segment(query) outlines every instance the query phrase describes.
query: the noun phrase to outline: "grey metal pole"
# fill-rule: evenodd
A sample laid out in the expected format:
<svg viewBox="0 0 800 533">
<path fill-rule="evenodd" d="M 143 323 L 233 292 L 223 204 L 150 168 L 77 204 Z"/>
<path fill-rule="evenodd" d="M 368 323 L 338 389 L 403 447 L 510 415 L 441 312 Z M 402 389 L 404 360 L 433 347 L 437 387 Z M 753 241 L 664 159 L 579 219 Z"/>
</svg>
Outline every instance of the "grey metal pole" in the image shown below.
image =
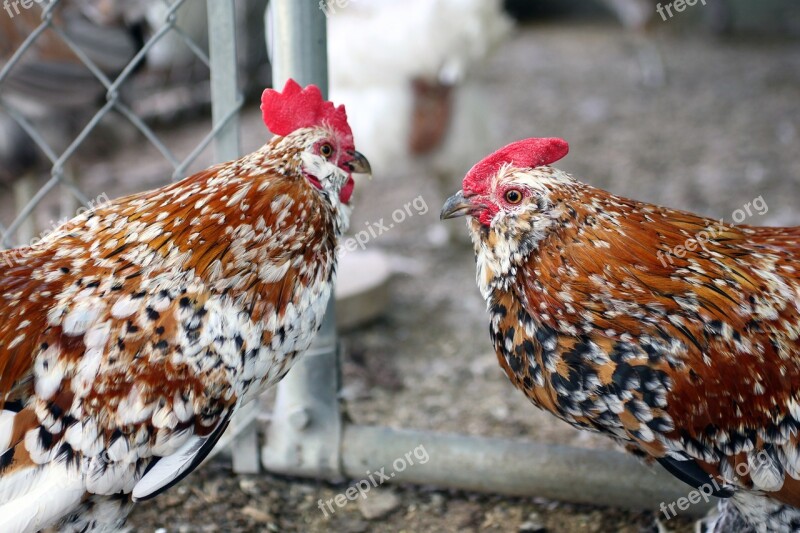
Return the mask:
<svg viewBox="0 0 800 533">
<path fill-rule="evenodd" d="M 344 473 L 351 479 L 369 479 L 369 473 L 381 472 L 392 481 L 516 496 L 537 496 L 555 500 L 658 512 L 662 502 L 667 506 L 688 495 L 692 489 L 674 478 L 657 466 L 649 469 L 631 456 L 617 452 L 575 448 L 568 446 L 545 445 L 528 441 L 464 436 L 460 435 L 347 425 L 344 432 L 342 456 Z M 700 502 L 681 514 L 700 517 L 708 511 L 715 499 L 709 497 L 710 503 Z"/>
<path fill-rule="evenodd" d="M 299 360 L 278 387 L 275 407 L 262 453 L 262 462 L 269 471 L 285 474 L 337 479 L 341 477 L 341 445 L 342 423 L 338 398 L 339 376 L 334 298 L 332 294 L 323 325 L 310 349 Z M 281 89 L 288 78 L 294 78 L 300 85 L 315 84 L 327 95 L 328 81 L 326 17 L 317 0 L 272 0 L 267 12 L 268 30 L 267 40 L 272 56 L 274 86 Z"/>
<path fill-rule="evenodd" d="M 325 14 L 317 0 L 270 0 L 267 17 L 269 25 L 267 35 L 273 68 L 273 85 L 280 90 L 288 79 L 292 78 L 303 86 L 313 83 L 321 89 L 324 96 L 328 95 L 327 26 Z"/>
<path fill-rule="evenodd" d="M 235 7 L 233 1 L 207 0 L 207 9 L 209 40 L 209 58 L 211 78 L 212 118 L 213 128 L 218 129 L 214 139 L 215 159 L 220 162 L 238 158 L 241 150 L 239 116 L 237 112 L 241 104 L 238 86 Z M 233 419 L 225 437 L 216 450 L 221 450 L 228 441 L 231 441 L 233 470 L 238 473 L 257 473 L 260 469 L 258 436 L 255 421 L 258 414 L 259 402 L 253 402 L 237 412 Z"/>
<path fill-rule="evenodd" d="M 239 108 L 236 37 L 236 21 L 234 3 L 231 1 L 207 0 L 209 43 L 209 55 L 211 78 L 212 116 L 213 127 L 221 127 L 215 138 L 215 158 L 219 161 L 226 161 L 240 157 L 239 118 L 234 112 Z"/>
</svg>

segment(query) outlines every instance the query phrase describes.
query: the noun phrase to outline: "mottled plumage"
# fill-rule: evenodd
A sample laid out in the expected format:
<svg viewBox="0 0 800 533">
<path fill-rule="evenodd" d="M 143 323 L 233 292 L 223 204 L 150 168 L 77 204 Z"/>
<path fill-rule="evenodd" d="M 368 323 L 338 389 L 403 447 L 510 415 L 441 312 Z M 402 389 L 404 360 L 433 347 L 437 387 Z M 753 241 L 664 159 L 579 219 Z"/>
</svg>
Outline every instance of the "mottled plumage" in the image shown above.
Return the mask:
<svg viewBox="0 0 800 533">
<path fill-rule="evenodd" d="M 277 136 L 254 154 L 209 169 L 164 188 L 119 199 L 74 218 L 34 248 L 7 251 L 0 258 L 0 288 L 4 317 L 0 325 L 0 531 L 34 531 L 66 519 L 61 527 L 68 531 L 113 531 L 123 523 L 132 502 L 157 495 L 194 469 L 219 439 L 234 411 L 283 377 L 311 341 L 322 319 L 336 271 L 335 246 L 348 221 L 352 171 L 368 171 L 367 161 L 354 150 L 343 109 L 334 110 L 313 86 L 304 90 L 290 81 L 283 93 L 265 91 L 264 108 L 282 113 L 264 120 Z"/>
<path fill-rule="evenodd" d="M 722 507 L 721 524 L 746 523 L 752 531 L 800 530 L 800 292 L 800 228 L 766 228 L 735 225 L 620 197 L 578 182 L 562 171 L 547 166 L 566 154 L 566 143 L 556 139 L 533 139 L 514 144 L 477 165 L 464 180 L 464 189 L 446 203 L 442 217 L 466 215 L 475 247 L 478 285 L 489 306 L 491 334 L 500 364 L 510 379 L 533 403 L 575 426 L 607 434 L 641 456 L 655 458 L 679 479 L 696 486 L 716 480 L 718 496 L 731 497 Z"/>
</svg>

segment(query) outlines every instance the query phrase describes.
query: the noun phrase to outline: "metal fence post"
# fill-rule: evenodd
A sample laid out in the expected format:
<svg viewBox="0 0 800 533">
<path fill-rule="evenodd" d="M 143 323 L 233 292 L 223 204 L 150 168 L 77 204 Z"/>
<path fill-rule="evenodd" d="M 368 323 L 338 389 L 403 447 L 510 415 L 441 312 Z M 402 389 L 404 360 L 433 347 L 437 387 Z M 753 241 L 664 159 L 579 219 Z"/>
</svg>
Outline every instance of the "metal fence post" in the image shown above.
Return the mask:
<svg viewBox="0 0 800 533">
<path fill-rule="evenodd" d="M 215 138 L 215 159 L 222 161 L 237 159 L 240 155 L 239 123 L 238 114 L 234 113 L 239 107 L 235 15 L 234 1 L 207 0 L 210 72 L 211 78 L 212 120 L 214 128 L 220 128 Z"/>
<path fill-rule="evenodd" d="M 214 139 L 215 159 L 220 162 L 235 159 L 240 156 L 239 117 L 237 112 L 240 106 L 240 101 L 238 85 L 235 13 L 234 1 L 207 0 L 212 108 L 212 123 L 216 134 Z M 260 469 L 258 454 L 258 436 L 255 421 L 259 406 L 258 402 L 253 402 L 238 411 L 231 423 L 229 434 L 235 437 L 231 443 L 233 470 L 238 473 L 257 473 Z"/>
<path fill-rule="evenodd" d="M 331 299 L 323 325 L 310 349 L 299 360 L 278 387 L 276 403 L 265 446 L 262 451 L 262 463 L 270 471 L 286 474 L 341 479 L 341 448 L 342 422 L 338 399 L 339 379 L 337 344 L 333 295 Z M 281 88 L 290 76 L 303 86 L 314 82 L 326 95 L 328 87 L 326 18 L 317 0 L 272 0 L 266 16 L 269 24 L 267 39 L 271 41 L 274 86 Z"/>
</svg>

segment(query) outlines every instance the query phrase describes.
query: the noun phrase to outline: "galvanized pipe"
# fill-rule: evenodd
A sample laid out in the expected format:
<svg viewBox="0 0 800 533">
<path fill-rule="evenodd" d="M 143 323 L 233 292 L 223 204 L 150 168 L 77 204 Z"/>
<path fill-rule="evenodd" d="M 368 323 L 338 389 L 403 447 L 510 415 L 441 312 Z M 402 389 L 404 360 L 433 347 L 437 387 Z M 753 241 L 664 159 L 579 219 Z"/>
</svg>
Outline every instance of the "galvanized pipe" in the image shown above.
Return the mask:
<svg viewBox="0 0 800 533">
<path fill-rule="evenodd" d="M 215 138 L 215 157 L 219 162 L 238 158 L 240 154 L 239 117 L 235 113 L 240 107 L 237 70 L 236 25 L 235 9 L 233 2 L 220 2 L 216 0 L 207 0 L 207 8 L 209 35 L 212 111 L 213 126 L 220 128 Z"/>
<path fill-rule="evenodd" d="M 210 54 L 209 61 L 211 80 L 212 118 L 214 137 L 214 153 L 216 161 L 221 162 L 238 158 L 241 150 L 238 109 L 242 106 L 238 88 L 235 10 L 233 2 L 221 2 L 217 0 L 207 0 L 207 10 Z M 257 473 L 260 468 L 258 441 L 255 422 L 258 406 L 255 402 L 237 412 L 222 443 L 216 447 L 220 451 L 228 441 L 232 445 L 233 470 L 238 473 Z M 185 165 L 176 165 L 176 179 L 184 178 Z M 171 18 L 177 9 L 174 5 L 169 12 Z"/>
<path fill-rule="evenodd" d="M 657 466 L 647 467 L 631 456 L 611 451 L 584 449 L 567 446 L 541 444 L 524 440 L 490 438 L 365 426 L 347 425 L 344 430 L 342 457 L 344 474 L 351 479 L 360 480 L 385 468 L 384 473 L 391 481 L 478 492 L 516 496 L 535 496 L 561 501 L 659 512 L 662 502 L 667 505 L 687 496 L 691 488 L 677 480 Z M 712 505 L 701 502 L 685 511 L 687 516 L 703 516 Z M 423 465 L 419 460 L 424 454 L 429 458 Z M 399 473 L 395 465 L 404 469 Z"/>
<path fill-rule="evenodd" d="M 339 375 L 334 299 L 332 293 L 323 325 L 310 349 L 302 356 L 279 385 L 273 414 L 262 455 L 263 464 L 269 471 L 286 474 L 337 479 L 341 478 L 340 455 L 342 420 L 338 397 Z M 290 77 L 302 85 L 316 84 L 326 96 L 328 87 L 327 52 L 327 27 L 325 15 L 317 0 L 272 0 L 267 14 L 267 38 L 272 57 L 274 86 L 280 90 Z"/>
<path fill-rule="evenodd" d="M 328 91 L 327 29 L 326 17 L 318 0 L 271 0 L 267 16 L 267 37 L 273 69 L 274 86 L 280 89 L 290 77 L 303 86 L 313 83 L 319 87 L 325 96 Z"/>
</svg>

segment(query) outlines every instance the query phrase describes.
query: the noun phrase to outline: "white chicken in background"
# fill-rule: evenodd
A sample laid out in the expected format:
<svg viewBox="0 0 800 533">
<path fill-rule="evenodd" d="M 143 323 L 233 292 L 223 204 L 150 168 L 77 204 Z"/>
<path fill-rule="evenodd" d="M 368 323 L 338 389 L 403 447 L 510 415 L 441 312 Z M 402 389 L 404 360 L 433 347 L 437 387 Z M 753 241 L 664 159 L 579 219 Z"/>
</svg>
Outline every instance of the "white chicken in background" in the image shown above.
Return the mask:
<svg viewBox="0 0 800 533">
<path fill-rule="evenodd" d="M 513 24 L 504 11 L 501 0 L 410 0 L 403 2 L 384 0 L 353 0 L 345 7 L 337 7 L 334 1 L 327 6 L 331 98 L 347 105 L 350 124 L 364 153 L 369 153 L 375 175 L 385 174 L 412 158 L 424 158 L 439 178 L 437 187 L 442 195 L 469 169 L 471 160 L 498 144 L 491 119 L 497 116 L 488 105 L 487 88 L 470 74 L 510 34 Z M 447 239 L 445 235 L 430 235 L 440 243 Z"/>
<path fill-rule="evenodd" d="M 654 35 L 654 27 L 670 20 L 666 15 L 662 15 L 663 9 L 662 4 L 670 4 L 663 0 L 601 0 L 602 4 L 608 9 L 631 34 L 633 46 L 635 47 L 640 71 L 641 83 L 647 87 L 658 88 L 664 86 L 667 82 L 667 71 L 663 56 L 659 48 Z M 708 9 L 703 11 L 709 27 L 716 33 L 723 33 L 730 29 L 732 16 L 730 3 L 725 0 L 716 0 L 708 3 Z"/>
<path fill-rule="evenodd" d="M 637 56 L 642 84 L 648 87 L 662 87 L 666 82 L 666 70 L 662 56 L 650 31 L 653 22 L 656 18 L 656 0 L 602 0 L 603 4 L 612 12 L 623 26 L 630 31 Z"/>
</svg>

